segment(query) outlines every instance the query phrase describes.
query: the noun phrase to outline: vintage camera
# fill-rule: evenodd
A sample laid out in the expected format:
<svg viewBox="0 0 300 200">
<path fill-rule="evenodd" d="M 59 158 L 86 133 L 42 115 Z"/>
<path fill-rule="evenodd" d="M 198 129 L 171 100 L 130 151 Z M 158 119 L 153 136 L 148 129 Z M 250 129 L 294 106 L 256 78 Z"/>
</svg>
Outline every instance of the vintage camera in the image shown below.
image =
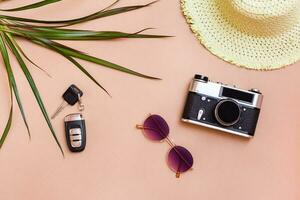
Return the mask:
<svg viewBox="0 0 300 200">
<path fill-rule="evenodd" d="M 219 130 L 246 137 L 253 137 L 254 135 L 260 112 L 263 96 L 257 89 L 245 90 L 239 89 L 234 86 L 230 86 L 217 82 L 209 81 L 208 77 L 200 75 L 195 75 L 190 87 L 183 114 L 182 119 L 185 122 Z"/>
</svg>

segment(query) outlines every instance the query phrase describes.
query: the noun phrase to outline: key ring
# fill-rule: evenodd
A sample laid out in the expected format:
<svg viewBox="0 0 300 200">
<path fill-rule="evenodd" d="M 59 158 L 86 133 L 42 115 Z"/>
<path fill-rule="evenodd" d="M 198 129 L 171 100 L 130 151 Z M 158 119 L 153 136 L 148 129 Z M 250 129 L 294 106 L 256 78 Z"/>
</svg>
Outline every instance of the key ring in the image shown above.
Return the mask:
<svg viewBox="0 0 300 200">
<path fill-rule="evenodd" d="M 85 107 L 82 101 L 80 94 L 78 94 L 78 107 L 79 111 L 83 111 L 85 108 Z"/>
</svg>

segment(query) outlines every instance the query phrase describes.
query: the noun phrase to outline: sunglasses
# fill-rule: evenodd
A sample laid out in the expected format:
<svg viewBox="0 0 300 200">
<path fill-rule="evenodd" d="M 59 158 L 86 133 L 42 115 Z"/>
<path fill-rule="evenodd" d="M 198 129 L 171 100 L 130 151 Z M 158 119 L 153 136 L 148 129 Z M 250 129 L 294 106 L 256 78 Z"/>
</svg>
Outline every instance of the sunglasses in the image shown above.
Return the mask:
<svg viewBox="0 0 300 200">
<path fill-rule="evenodd" d="M 136 128 L 141 129 L 142 129 L 145 136 L 149 139 L 153 141 L 166 141 L 171 147 L 167 157 L 167 163 L 170 169 L 176 173 L 176 177 L 179 178 L 181 173 L 183 173 L 191 169 L 192 169 L 193 163 L 193 158 L 190 152 L 185 148 L 181 146 L 178 146 L 173 143 L 169 137 L 169 127 L 167 123 L 161 116 L 157 115 L 151 115 L 144 121 L 143 125 L 136 125 Z"/>
</svg>

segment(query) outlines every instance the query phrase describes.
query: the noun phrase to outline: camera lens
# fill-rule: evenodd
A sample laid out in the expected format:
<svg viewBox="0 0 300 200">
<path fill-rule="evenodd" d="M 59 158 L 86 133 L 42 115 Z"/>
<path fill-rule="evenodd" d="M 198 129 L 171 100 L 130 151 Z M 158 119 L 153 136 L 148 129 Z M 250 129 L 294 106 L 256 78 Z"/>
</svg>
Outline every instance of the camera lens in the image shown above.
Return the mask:
<svg viewBox="0 0 300 200">
<path fill-rule="evenodd" d="M 226 126 L 231 126 L 238 122 L 240 118 L 240 110 L 239 106 L 234 100 L 226 99 L 227 100 L 223 100 L 218 103 L 215 109 L 215 115 L 216 119 L 221 125 Z"/>
</svg>

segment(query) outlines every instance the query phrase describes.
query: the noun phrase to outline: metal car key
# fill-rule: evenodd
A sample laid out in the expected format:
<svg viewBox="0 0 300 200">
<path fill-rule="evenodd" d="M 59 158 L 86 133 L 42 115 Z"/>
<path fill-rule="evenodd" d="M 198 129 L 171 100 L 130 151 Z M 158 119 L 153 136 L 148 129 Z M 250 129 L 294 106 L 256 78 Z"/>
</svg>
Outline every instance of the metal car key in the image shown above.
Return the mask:
<svg viewBox="0 0 300 200">
<path fill-rule="evenodd" d="M 82 97 L 83 93 L 76 85 L 72 84 L 64 93 L 62 96 L 63 100 L 63 101 L 56 111 L 55 112 L 51 117 L 51 119 L 54 119 L 65 107 L 69 105 L 73 106 L 74 105 L 79 101 L 81 101 L 80 98 Z M 83 109 L 82 105 L 80 103 L 81 108 Z"/>
<path fill-rule="evenodd" d="M 82 115 L 83 114 L 77 113 L 73 114 L 71 114 L 65 117 L 65 124 L 66 138 L 68 147 L 71 152 L 80 152 L 84 150 L 86 145 L 86 132 L 85 121 Z"/>
</svg>

